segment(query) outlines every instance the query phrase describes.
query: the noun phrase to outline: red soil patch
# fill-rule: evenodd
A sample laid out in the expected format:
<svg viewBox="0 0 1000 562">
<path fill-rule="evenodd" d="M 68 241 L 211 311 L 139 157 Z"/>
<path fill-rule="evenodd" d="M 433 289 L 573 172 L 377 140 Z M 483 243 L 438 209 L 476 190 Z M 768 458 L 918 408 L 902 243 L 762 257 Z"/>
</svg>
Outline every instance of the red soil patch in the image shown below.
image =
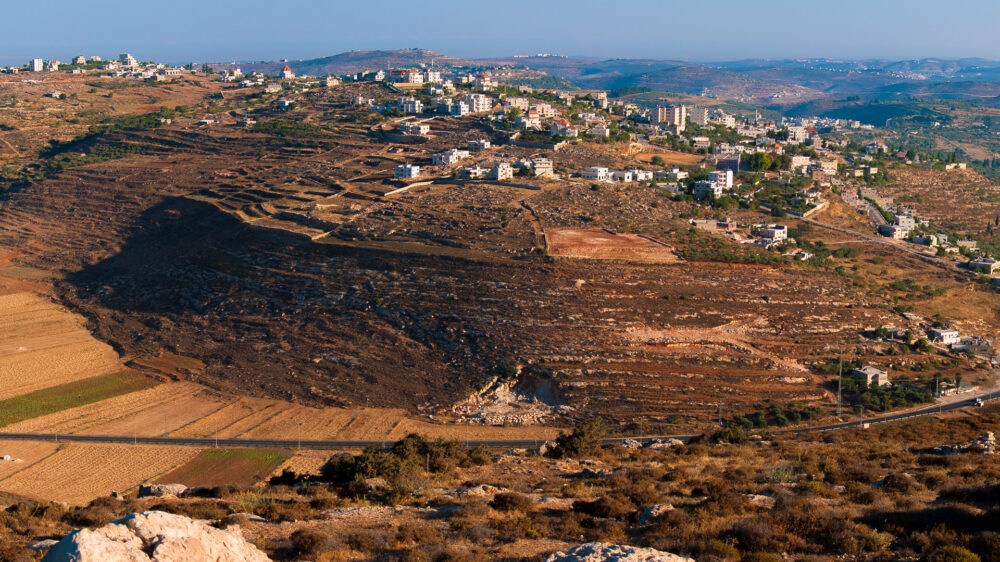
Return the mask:
<svg viewBox="0 0 1000 562">
<path fill-rule="evenodd" d="M 639 234 L 617 233 L 595 227 L 594 229 L 561 229 L 549 230 L 546 234 L 550 256 L 607 260 L 621 260 L 648 263 L 678 263 L 682 261 L 669 246 Z"/>
</svg>

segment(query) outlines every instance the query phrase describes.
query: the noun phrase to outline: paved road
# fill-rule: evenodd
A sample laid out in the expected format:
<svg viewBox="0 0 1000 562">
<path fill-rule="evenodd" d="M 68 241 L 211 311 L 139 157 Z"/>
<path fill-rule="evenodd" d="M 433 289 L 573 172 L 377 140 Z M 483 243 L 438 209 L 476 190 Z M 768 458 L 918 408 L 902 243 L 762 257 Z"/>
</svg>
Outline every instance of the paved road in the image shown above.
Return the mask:
<svg viewBox="0 0 1000 562">
<path fill-rule="evenodd" d="M 126 436 L 120 435 L 97 435 L 38 433 L 0 433 L 0 439 L 67 442 L 195 446 L 204 447 L 254 447 L 320 449 L 327 450 L 364 448 L 370 446 L 385 446 L 392 441 L 322 440 L 274 439 L 242 439 Z M 774 431 L 775 434 L 798 434 L 816 431 L 830 431 L 862 426 L 868 424 L 886 423 L 974 406 L 978 398 L 984 401 L 1000 399 L 1000 390 L 992 390 L 946 404 L 939 404 L 905 412 L 871 417 L 853 421 L 820 426 L 791 428 Z M 544 440 L 470 440 L 465 443 L 469 448 L 483 445 L 493 448 L 533 448 L 541 444 Z M 616 444 L 628 440 L 634 440 L 644 444 L 659 440 L 674 439 L 689 441 L 698 435 L 662 435 L 658 436 L 622 437 L 604 439 L 605 443 Z"/>
</svg>

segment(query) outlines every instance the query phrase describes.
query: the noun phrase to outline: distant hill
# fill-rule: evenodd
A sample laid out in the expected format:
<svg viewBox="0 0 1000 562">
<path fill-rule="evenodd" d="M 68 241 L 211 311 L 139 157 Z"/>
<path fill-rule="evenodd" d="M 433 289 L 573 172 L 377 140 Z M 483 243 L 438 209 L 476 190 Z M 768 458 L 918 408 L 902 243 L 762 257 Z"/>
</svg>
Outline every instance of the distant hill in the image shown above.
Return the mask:
<svg viewBox="0 0 1000 562">
<path fill-rule="evenodd" d="M 771 107 L 795 108 L 804 102 L 845 98 L 856 96 L 864 100 L 897 100 L 909 97 L 930 97 L 960 99 L 984 99 L 1000 97 L 1000 62 L 973 58 L 951 60 L 927 58 L 918 60 L 752 59 L 706 64 L 667 59 L 595 59 L 551 55 L 464 59 L 422 49 L 352 51 L 321 58 L 285 62 L 279 61 L 212 65 L 216 70 L 240 67 L 246 72 L 255 71 L 276 75 L 286 64 L 299 75 L 346 74 L 369 70 L 427 65 L 474 70 L 486 66 L 510 65 L 535 71 L 511 78 L 508 82 L 546 88 L 669 91 L 732 100 L 741 100 Z"/>
<path fill-rule="evenodd" d="M 239 66 L 244 72 L 262 72 L 266 74 L 277 74 L 287 64 L 295 73 L 319 76 L 331 74 L 345 74 L 378 69 L 415 67 L 423 64 L 447 67 L 476 67 L 482 64 L 474 61 L 447 56 L 433 51 L 418 49 L 400 50 L 351 51 L 331 56 L 313 59 L 283 62 L 277 61 L 229 64 L 212 64 L 214 70 L 231 69 Z"/>
</svg>

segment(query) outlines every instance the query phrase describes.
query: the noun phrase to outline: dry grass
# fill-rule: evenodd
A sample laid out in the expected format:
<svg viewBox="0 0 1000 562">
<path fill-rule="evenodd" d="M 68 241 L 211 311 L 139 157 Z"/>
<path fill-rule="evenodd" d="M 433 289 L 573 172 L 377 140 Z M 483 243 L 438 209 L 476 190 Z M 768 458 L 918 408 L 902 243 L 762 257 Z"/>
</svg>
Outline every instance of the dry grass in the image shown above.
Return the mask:
<svg viewBox="0 0 1000 562">
<path fill-rule="evenodd" d="M 194 448 L 159 446 L 74 444 L 65 444 L 55 453 L 0 480 L 0 490 L 30 497 L 80 504 L 113 491 L 127 491 L 169 470 L 186 462 L 198 454 L 198 449 Z"/>
<path fill-rule="evenodd" d="M 117 355 L 111 347 L 94 339 L 85 329 L 81 318 L 40 296 L 29 293 L 0 295 L 0 399 L 7 398 L 58 385 L 117 371 L 122 368 Z"/>
</svg>

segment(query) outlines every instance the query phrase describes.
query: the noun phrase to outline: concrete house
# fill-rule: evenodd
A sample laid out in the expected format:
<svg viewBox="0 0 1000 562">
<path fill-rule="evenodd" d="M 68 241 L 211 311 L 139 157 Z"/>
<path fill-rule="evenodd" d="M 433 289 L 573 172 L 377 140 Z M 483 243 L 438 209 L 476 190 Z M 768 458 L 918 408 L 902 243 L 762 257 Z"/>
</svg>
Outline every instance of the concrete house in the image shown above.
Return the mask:
<svg viewBox="0 0 1000 562">
<path fill-rule="evenodd" d="M 404 122 L 399 125 L 399 130 L 402 134 L 409 135 L 424 135 L 428 134 L 430 130 L 430 126 L 425 124 L 410 122 Z"/>
<path fill-rule="evenodd" d="M 452 148 L 432 155 L 432 164 L 442 166 L 452 165 L 470 156 L 469 151 Z"/>
<path fill-rule="evenodd" d="M 488 149 L 491 147 L 491 142 L 486 139 L 479 139 L 475 140 L 469 140 L 467 144 L 468 150 L 471 152 L 476 152 Z"/>
<path fill-rule="evenodd" d="M 870 386 L 875 383 L 879 386 L 887 386 L 891 384 L 886 371 L 870 366 L 866 366 L 859 369 L 852 369 L 849 373 L 850 376 L 859 379 L 864 379 L 867 385 Z"/>
<path fill-rule="evenodd" d="M 497 164 L 489 170 L 488 175 L 489 179 L 501 181 L 513 178 L 513 168 L 508 162 L 502 162 Z"/>
<path fill-rule="evenodd" d="M 1000 262 L 990 257 L 982 257 L 971 260 L 968 264 L 969 269 L 991 275 L 998 269 L 1000 269 Z"/>
<path fill-rule="evenodd" d="M 932 341 L 946 345 L 952 345 L 960 342 L 960 335 L 957 330 L 945 329 L 931 329 L 927 331 Z"/>
<path fill-rule="evenodd" d="M 581 175 L 585 179 L 595 181 L 606 182 L 610 181 L 610 177 L 609 169 L 605 167 L 601 167 L 591 166 L 584 169 Z"/>
<path fill-rule="evenodd" d="M 394 175 L 395 179 L 409 179 L 418 177 L 420 174 L 420 166 L 412 165 L 407 163 L 395 166 Z"/>
</svg>

